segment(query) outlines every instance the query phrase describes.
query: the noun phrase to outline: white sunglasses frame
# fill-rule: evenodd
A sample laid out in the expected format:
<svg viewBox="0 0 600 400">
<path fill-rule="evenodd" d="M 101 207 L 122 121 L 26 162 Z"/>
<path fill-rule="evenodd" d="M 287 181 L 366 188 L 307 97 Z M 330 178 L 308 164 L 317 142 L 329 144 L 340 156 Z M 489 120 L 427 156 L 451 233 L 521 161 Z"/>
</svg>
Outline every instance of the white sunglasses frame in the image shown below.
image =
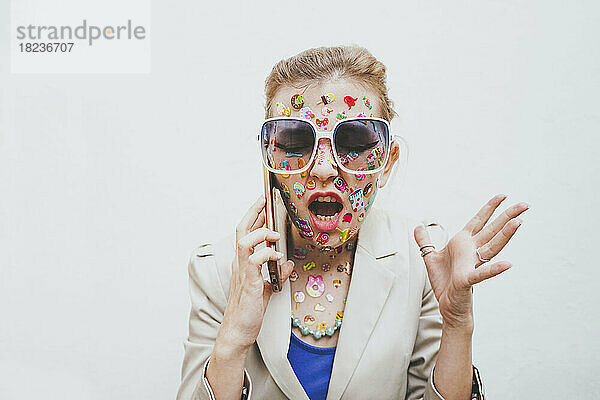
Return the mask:
<svg viewBox="0 0 600 400">
<path fill-rule="evenodd" d="M 338 167 L 343 171 L 350 174 L 361 175 L 368 175 L 378 173 L 384 169 L 389 157 L 392 142 L 396 139 L 396 135 L 392 135 L 390 125 L 387 120 L 377 117 L 350 117 L 337 121 L 332 130 L 330 131 L 319 130 L 315 123 L 311 120 L 298 117 L 291 117 L 279 116 L 266 119 L 262 124 L 257 138 L 259 143 L 261 155 L 262 164 L 268 171 L 279 174 L 300 174 L 308 170 L 312 165 L 315 160 L 319 142 L 321 138 L 329 139 L 331 145 L 333 156 Z M 369 120 L 381 122 L 386 125 L 388 132 L 388 144 L 385 152 L 384 161 L 376 168 L 372 170 L 358 171 L 350 170 L 343 165 L 335 149 L 334 139 L 336 131 L 340 124 L 347 122 L 357 120 Z M 263 146 L 261 142 L 262 131 L 266 123 L 277 120 L 295 120 L 311 124 L 315 138 L 315 144 L 310 159 L 302 169 L 295 170 L 275 169 L 267 165 L 263 152 Z"/>
</svg>

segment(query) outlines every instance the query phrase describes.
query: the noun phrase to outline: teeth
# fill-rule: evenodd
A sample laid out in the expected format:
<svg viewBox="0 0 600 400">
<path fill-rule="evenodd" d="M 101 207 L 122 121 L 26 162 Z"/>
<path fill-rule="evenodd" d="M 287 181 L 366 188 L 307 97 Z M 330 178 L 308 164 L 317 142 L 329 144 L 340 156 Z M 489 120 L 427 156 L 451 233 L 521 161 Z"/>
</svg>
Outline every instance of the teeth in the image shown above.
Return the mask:
<svg viewBox="0 0 600 400">
<path fill-rule="evenodd" d="M 325 221 L 329 221 L 335 219 L 337 217 L 338 213 L 335 214 L 331 216 L 325 216 L 317 214 L 316 217 L 320 220 Z"/>
<path fill-rule="evenodd" d="M 337 202 L 337 201 L 334 197 L 330 196 L 319 196 L 317 200 L 320 202 Z"/>
</svg>

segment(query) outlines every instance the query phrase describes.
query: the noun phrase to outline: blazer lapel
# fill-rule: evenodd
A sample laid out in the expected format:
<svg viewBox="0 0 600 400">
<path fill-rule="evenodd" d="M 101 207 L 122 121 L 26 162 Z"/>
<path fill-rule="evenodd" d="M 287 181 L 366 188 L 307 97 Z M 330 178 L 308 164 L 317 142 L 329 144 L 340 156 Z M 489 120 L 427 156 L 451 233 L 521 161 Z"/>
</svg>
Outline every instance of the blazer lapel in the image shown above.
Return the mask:
<svg viewBox="0 0 600 400">
<path fill-rule="evenodd" d="M 339 332 L 339 336 L 333 366 L 332 375 L 328 391 L 327 400 L 339 400 L 344 392 L 368 342 L 394 282 L 395 274 L 386 264 L 395 258 L 390 256 L 397 252 L 391 233 L 387 227 L 387 220 L 373 210 L 371 214 L 365 220 L 359 234 L 355 256 L 353 273 L 345 307 L 342 327 Z"/>
</svg>

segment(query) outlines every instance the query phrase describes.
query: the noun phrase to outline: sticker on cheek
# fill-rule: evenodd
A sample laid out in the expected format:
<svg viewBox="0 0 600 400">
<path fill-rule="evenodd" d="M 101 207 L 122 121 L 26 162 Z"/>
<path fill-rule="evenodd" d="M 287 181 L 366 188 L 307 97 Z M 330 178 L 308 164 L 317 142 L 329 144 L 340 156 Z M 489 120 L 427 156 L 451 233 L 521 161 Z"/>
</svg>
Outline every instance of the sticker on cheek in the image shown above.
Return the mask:
<svg viewBox="0 0 600 400">
<path fill-rule="evenodd" d="M 340 178 L 339 176 L 334 179 L 334 185 L 339 191 L 343 193 L 346 192 L 347 188 L 347 184 L 345 180 L 341 177 Z"/>
<path fill-rule="evenodd" d="M 316 184 L 314 180 L 313 181 L 312 179 L 308 181 L 306 185 L 306 189 L 310 190 L 314 190 L 316 188 Z"/>
<path fill-rule="evenodd" d="M 365 214 L 363 213 L 361 213 L 357 218 L 358 221 L 361 222 L 365 219 L 364 218 Z"/>
<path fill-rule="evenodd" d="M 286 199 L 290 199 L 290 191 L 288 187 L 285 183 L 281 183 L 281 187 L 282 189 L 283 195 Z"/>
<path fill-rule="evenodd" d="M 354 212 L 357 212 L 363 208 L 363 202 L 362 189 L 357 189 L 349 195 L 349 199 Z"/>
<path fill-rule="evenodd" d="M 363 194 L 365 197 L 369 197 L 371 194 L 373 190 L 373 186 L 372 183 L 368 183 L 363 190 Z"/>
<path fill-rule="evenodd" d="M 293 216 L 297 215 L 297 209 L 296 205 L 292 202 L 291 201 L 290 206 L 291 212 Z"/>
<path fill-rule="evenodd" d="M 362 181 L 365 177 L 367 175 L 363 174 L 355 174 L 355 177 L 357 181 Z M 360 168 L 358 168 L 357 171 L 364 171 L 367 169 L 363 167 Z"/>
<path fill-rule="evenodd" d="M 373 192 L 366 205 L 365 206 L 365 211 L 369 211 L 368 210 L 371 206 L 375 199 L 377 191 L 377 187 Z"/>
<path fill-rule="evenodd" d="M 324 244 L 328 242 L 329 240 L 329 234 L 325 232 L 321 232 L 318 234 L 316 239 L 319 244 Z"/>
<path fill-rule="evenodd" d="M 281 103 L 277 102 L 276 105 L 276 111 L 278 115 L 283 116 L 290 117 L 291 115 L 291 111 L 288 107 Z"/>
<path fill-rule="evenodd" d="M 342 221 L 345 222 L 351 222 L 352 218 L 352 214 L 350 213 L 348 213 L 344 215 Z"/>
<path fill-rule="evenodd" d="M 305 191 L 305 189 L 301 182 L 296 182 L 293 187 L 293 189 L 298 198 L 300 198 L 304 195 Z"/>
<path fill-rule="evenodd" d="M 341 280 L 337 279 L 335 279 L 334 281 L 333 279 L 333 284 L 334 288 L 339 288 L 341 285 Z"/>
<path fill-rule="evenodd" d="M 290 275 L 289 277 L 290 281 L 294 282 L 295 281 L 297 280 L 299 276 L 298 275 L 296 271 L 297 270 L 293 270 Z"/>
</svg>

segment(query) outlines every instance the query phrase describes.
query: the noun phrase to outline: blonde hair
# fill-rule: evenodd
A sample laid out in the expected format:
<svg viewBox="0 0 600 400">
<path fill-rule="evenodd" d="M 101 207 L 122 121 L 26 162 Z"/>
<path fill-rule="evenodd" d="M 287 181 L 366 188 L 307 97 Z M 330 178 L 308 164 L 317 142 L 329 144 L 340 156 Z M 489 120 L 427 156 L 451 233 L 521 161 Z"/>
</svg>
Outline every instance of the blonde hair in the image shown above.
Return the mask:
<svg viewBox="0 0 600 400">
<path fill-rule="evenodd" d="M 265 82 L 265 93 L 266 97 L 265 114 L 267 119 L 272 115 L 274 98 L 281 87 L 287 85 L 295 87 L 299 85 L 307 85 L 311 82 L 321 82 L 332 79 L 343 78 L 351 79 L 366 88 L 372 90 L 377 94 L 381 110 L 381 117 L 389 122 L 397 114 L 393 109 L 393 102 L 389 99 L 386 83 L 386 67 L 379 61 L 366 49 L 359 46 L 354 45 L 350 46 L 319 47 L 308 49 L 296 55 L 278 62 L 273 68 Z"/>
</svg>

